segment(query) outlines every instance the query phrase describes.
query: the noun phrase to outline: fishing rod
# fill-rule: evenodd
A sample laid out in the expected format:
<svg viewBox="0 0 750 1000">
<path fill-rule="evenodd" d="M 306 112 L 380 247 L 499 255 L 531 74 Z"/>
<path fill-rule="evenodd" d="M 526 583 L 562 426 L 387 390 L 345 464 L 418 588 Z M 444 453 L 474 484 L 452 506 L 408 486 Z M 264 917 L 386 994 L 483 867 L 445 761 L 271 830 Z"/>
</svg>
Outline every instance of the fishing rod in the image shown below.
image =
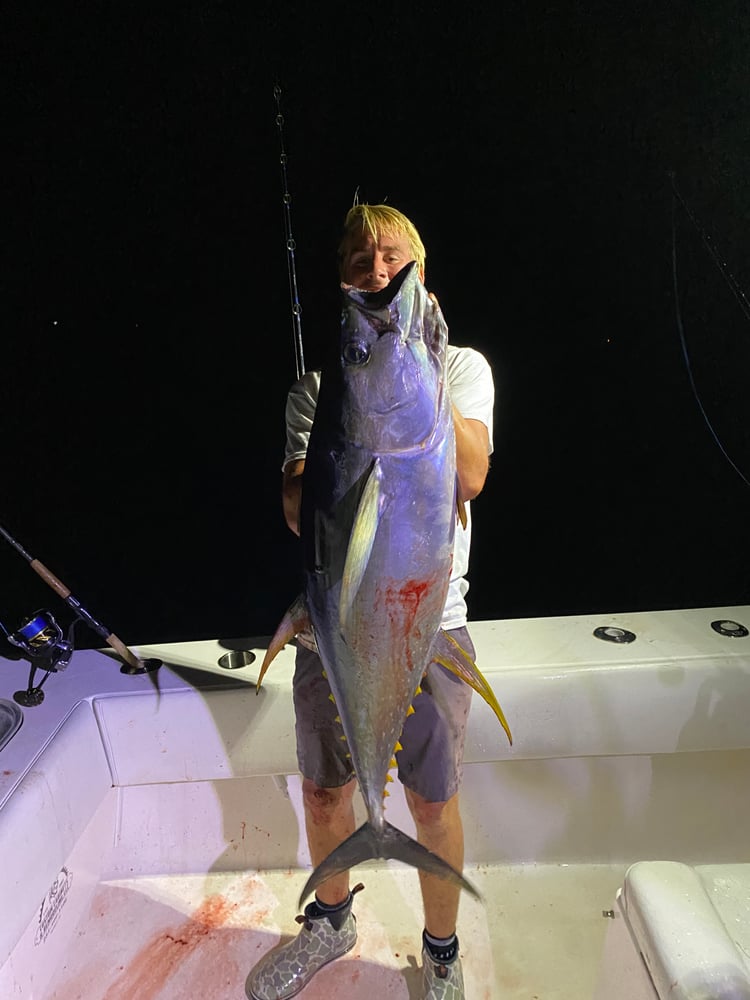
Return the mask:
<svg viewBox="0 0 750 1000">
<path fill-rule="evenodd" d="M 280 152 L 279 160 L 281 169 L 282 189 L 282 200 L 284 211 L 285 242 L 287 253 L 287 261 L 292 317 L 292 332 L 295 355 L 296 369 L 298 379 L 305 373 L 305 369 L 301 325 L 301 308 L 298 292 L 295 256 L 296 244 L 292 234 L 291 217 L 291 196 L 288 185 L 287 166 L 288 159 L 284 142 L 284 119 L 281 109 L 281 87 L 276 83 L 274 91 L 277 113 L 275 118 L 279 136 Z"/>
<path fill-rule="evenodd" d="M 141 673 L 154 668 L 151 661 L 140 661 L 114 633 L 92 616 L 71 591 L 45 564 L 31 555 L 1 524 L 0 535 L 28 562 L 30 566 L 58 595 L 73 611 L 76 617 L 73 626 L 80 619 L 105 640 L 108 645 L 117 652 L 126 665 L 128 673 Z M 11 643 L 21 648 L 29 655 L 33 656 L 44 650 L 44 656 L 52 666 L 43 668 L 57 670 L 66 667 L 73 649 L 70 637 L 67 644 L 62 641 L 62 632 L 56 639 L 59 628 L 49 612 L 37 612 L 12 635 L 2 628 Z M 59 655 L 53 656 L 54 649 Z"/>
<path fill-rule="evenodd" d="M 677 263 L 676 202 L 680 203 L 701 237 L 702 241 L 728 284 L 745 317 L 750 321 L 750 306 L 742 289 L 718 254 L 707 233 L 697 220 L 678 191 L 673 173 L 669 174 L 673 194 L 672 203 L 672 268 L 675 304 L 675 317 L 684 359 L 692 392 L 704 420 L 717 446 L 729 464 L 746 485 L 750 486 L 750 481 L 729 455 L 713 426 L 703 404 L 695 382 L 689 355 L 680 305 Z"/>
</svg>

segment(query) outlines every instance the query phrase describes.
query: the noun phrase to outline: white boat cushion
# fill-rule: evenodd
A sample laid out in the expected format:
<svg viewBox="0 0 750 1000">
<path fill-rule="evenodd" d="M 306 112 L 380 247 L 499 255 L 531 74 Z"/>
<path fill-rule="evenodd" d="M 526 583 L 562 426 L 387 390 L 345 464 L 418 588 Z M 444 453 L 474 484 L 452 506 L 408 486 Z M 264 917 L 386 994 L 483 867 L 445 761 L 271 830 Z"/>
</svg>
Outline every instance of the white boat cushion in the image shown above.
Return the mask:
<svg viewBox="0 0 750 1000">
<path fill-rule="evenodd" d="M 728 864 L 691 867 L 681 863 L 666 861 L 647 861 L 633 864 L 627 872 L 619 899 L 636 944 L 642 954 L 660 1000 L 750 1000 L 750 864 Z"/>
</svg>

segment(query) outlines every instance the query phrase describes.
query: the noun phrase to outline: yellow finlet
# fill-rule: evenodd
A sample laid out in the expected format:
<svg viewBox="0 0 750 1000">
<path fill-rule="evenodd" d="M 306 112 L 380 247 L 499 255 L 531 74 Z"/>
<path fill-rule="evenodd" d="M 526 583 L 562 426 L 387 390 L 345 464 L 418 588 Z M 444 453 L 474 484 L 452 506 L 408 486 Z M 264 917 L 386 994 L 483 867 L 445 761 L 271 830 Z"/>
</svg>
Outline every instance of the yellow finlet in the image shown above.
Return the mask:
<svg viewBox="0 0 750 1000">
<path fill-rule="evenodd" d="M 406 713 L 407 718 L 408 717 L 414 714 L 415 714 L 415 710 L 413 706 L 414 705 L 410 705 Z"/>
</svg>

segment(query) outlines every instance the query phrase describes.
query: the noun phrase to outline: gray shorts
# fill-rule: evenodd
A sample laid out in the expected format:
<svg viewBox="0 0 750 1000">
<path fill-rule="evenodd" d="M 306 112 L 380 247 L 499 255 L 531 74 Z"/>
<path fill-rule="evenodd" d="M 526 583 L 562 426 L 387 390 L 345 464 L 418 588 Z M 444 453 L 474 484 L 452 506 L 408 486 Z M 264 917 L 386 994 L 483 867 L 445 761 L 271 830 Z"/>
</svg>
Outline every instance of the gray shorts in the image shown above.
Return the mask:
<svg viewBox="0 0 750 1000">
<path fill-rule="evenodd" d="M 402 783 L 427 801 L 445 802 L 458 791 L 462 774 L 462 764 L 466 727 L 472 692 L 468 685 L 438 663 L 431 663 L 421 684 L 422 693 L 413 700 L 415 712 L 406 719 L 401 740 L 403 750 L 398 753 L 398 776 Z M 298 765 L 302 775 L 321 787 L 339 787 L 349 782 L 354 775 L 346 741 L 341 740 L 341 725 L 336 722 L 337 710 L 330 698 L 331 689 L 323 674 L 323 666 L 317 653 L 298 644 L 293 689 L 295 709 Z M 466 627 L 448 633 L 474 658 L 476 652 Z"/>
</svg>

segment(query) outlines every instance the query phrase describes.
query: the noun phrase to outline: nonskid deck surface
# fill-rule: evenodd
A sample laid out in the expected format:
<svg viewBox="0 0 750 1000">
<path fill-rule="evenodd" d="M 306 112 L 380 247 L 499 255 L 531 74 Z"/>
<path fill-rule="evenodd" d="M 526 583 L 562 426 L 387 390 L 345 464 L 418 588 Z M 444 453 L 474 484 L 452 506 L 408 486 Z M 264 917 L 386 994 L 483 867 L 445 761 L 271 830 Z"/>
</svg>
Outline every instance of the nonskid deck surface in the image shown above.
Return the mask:
<svg viewBox="0 0 750 1000">
<path fill-rule="evenodd" d="M 267 950 L 298 933 L 296 899 L 304 880 L 301 870 L 137 877 L 99 884 L 85 921 L 78 928 L 63 967 L 58 970 L 46 995 L 48 1000 L 225 1000 L 244 997 L 246 973 Z M 474 1000 L 582 1000 L 592 995 L 608 922 L 602 912 L 610 909 L 625 870 L 622 865 L 528 865 L 520 866 L 467 866 L 466 872 L 485 898 L 479 903 L 464 893 L 458 925 L 467 996 Z M 412 1000 L 419 996 L 421 901 L 416 873 L 403 867 L 361 867 L 356 876 L 367 888 L 355 898 L 359 935 L 354 951 L 323 969 L 299 996 L 305 1000 L 372 997 Z"/>
</svg>

